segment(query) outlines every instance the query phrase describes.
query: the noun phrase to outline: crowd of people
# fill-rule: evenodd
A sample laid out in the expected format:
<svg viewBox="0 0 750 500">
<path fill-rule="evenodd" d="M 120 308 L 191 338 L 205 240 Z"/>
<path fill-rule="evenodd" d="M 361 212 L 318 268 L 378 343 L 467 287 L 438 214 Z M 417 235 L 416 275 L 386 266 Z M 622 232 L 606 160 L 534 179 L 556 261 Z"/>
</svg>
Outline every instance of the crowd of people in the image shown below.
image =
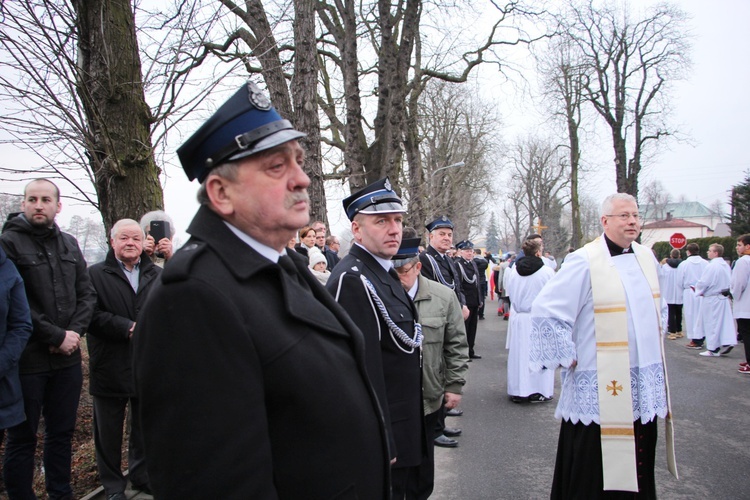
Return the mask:
<svg viewBox="0 0 750 500">
<path fill-rule="evenodd" d="M 164 211 L 118 220 L 110 230 L 110 249 L 104 261 L 87 267 L 75 238 L 61 231 L 55 221 L 62 208 L 58 186 L 44 178 L 26 184 L 20 213 L 9 216 L 0 238 L 0 284 L 5 288 L 0 313 L 0 432 L 8 435 L 2 469 L 9 499 L 33 499 L 34 456 L 40 419 L 43 415 L 45 488 L 50 499 L 71 499 L 71 444 L 82 383 L 82 338 L 87 335 L 97 469 L 108 500 L 124 500 L 127 485 L 160 498 L 300 498 L 427 499 L 435 484 L 434 446 L 457 447 L 461 429 L 446 426 L 446 416 L 458 415 L 469 364 L 482 359 L 476 344 L 477 325 L 485 316 L 489 265 L 501 315 L 508 320 L 508 396 L 516 404 L 552 401 L 556 369 L 560 368 L 562 387 L 555 416 L 562 419 L 551 498 L 604 498 L 621 491 L 653 499 L 658 418 L 666 421 L 668 469 L 676 475 L 662 330 L 672 339 L 683 337 L 682 316 L 691 346 L 707 357 L 726 355 L 737 342 L 733 315 L 741 338 L 750 334 L 750 234 L 737 239 L 738 260 L 731 272 L 720 245 L 711 245 L 706 263 L 693 243 L 684 262 L 675 253 L 660 266 L 650 250 L 636 243 L 641 222 L 633 196 L 613 194 L 602 203 L 602 236 L 567 255 L 560 267 L 537 234 L 529 235 L 519 252 L 496 259 L 467 240 L 453 242 L 454 223 L 444 214 L 424 226 L 425 247 L 418 229 L 403 227 L 405 207 L 387 177 L 366 186 L 342 201 L 354 239 L 347 255 L 339 255 L 340 243 L 321 220 L 310 223 L 302 134 L 280 116 L 256 86 L 248 82 L 177 150 L 188 179 L 198 181 L 200 207 L 188 229 L 190 240 L 173 252 L 174 224 Z M 122 472 L 123 428 L 129 425 L 128 478 Z M 738 371 L 750 374 L 750 349 L 745 342 L 746 356 Z"/>
</svg>

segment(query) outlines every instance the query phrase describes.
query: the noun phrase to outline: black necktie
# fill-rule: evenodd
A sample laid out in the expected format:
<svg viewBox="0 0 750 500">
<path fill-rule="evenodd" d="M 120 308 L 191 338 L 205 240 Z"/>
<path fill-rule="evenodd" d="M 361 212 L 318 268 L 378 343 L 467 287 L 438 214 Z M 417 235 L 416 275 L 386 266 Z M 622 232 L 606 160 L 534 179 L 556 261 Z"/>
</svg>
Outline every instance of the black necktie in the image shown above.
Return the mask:
<svg viewBox="0 0 750 500">
<path fill-rule="evenodd" d="M 294 263 L 291 258 L 287 255 L 283 255 L 279 257 L 278 263 L 286 273 L 300 284 L 304 289 L 310 290 L 309 286 L 302 276 L 300 276 L 298 271 Z"/>
</svg>

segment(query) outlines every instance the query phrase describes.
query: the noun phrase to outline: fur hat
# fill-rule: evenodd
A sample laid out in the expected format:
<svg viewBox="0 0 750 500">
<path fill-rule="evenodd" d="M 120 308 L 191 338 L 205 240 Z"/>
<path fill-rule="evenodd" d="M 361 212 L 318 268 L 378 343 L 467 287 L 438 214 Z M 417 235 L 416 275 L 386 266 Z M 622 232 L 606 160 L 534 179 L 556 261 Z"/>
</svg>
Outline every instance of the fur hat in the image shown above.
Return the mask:
<svg viewBox="0 0 750 500">
<path fill-rule="evenodd" d="M 308 251 L 309 265 L 309 269 L 313 269 L 315 265 L 321 262 L 327 265 L 327 261 L 325 257 L 320 250 L 316 246 Z"/>
</svg>

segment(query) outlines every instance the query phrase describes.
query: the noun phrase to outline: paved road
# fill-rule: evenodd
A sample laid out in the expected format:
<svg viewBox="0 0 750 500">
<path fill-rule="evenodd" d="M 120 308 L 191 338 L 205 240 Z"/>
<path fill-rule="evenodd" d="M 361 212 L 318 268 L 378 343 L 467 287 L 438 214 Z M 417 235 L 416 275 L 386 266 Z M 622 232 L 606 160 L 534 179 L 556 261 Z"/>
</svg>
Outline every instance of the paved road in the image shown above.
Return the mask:
<svg viewBox="0 0 750 500">
<path fill-rule="evenodd" d="M 486 320 L 480 322 L 476 350 L 484 358 L 471 363 L 462 404 L 464 416 L 448 418 L 448 425 L 463 428 L 458 449 L 436 449 L 436 488 L 432 498 L 436 500 L 548 499 L 554 465 L 559 423 L 554 417 L 555 402 L 521 405 L 510 403 L 506 390 L 506 373 L 507 353 L 505 346 L 507 323 L 495 315 L 495 302 L 488 304 Z M 703 358 L 696 351 L 684 348 L 685 339 L 667 341 L 667 358 L 674 415 L 676 420 L 676 448 L 680 480 L 674 479 L 666 469 L 662 424 L 659 428 L 660 440 L 657 450 L 657 491 L 660 499 L 708 499 L 737 500 L 750 498 L 750 376 L 737 373 L 738 363 L 745 359 L 742 343 L 725 358 Z M 560 393 L 558 380 L 555 395 Z"/>
</svg>

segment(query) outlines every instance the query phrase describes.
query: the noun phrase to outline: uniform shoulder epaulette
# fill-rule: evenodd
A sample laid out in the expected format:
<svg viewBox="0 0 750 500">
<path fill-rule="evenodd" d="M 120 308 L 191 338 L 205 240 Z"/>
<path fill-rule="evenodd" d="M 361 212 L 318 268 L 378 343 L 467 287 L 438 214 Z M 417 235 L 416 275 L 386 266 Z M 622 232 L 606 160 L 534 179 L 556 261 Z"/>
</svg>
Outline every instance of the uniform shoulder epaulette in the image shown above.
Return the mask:
<svg viewBox="0 0 750 500">
<path fill-rule="evenodd" d="M 174 255 L 165 266 L 162 276 L 162 280 L 165 284 L 173 282 L 183 281 L 189 277 L 191 273 L 191 269 L 195 260 L 204 252 L 207 246 L 204 242 L 189 242 L 178 251 Z"/>
</svg>

